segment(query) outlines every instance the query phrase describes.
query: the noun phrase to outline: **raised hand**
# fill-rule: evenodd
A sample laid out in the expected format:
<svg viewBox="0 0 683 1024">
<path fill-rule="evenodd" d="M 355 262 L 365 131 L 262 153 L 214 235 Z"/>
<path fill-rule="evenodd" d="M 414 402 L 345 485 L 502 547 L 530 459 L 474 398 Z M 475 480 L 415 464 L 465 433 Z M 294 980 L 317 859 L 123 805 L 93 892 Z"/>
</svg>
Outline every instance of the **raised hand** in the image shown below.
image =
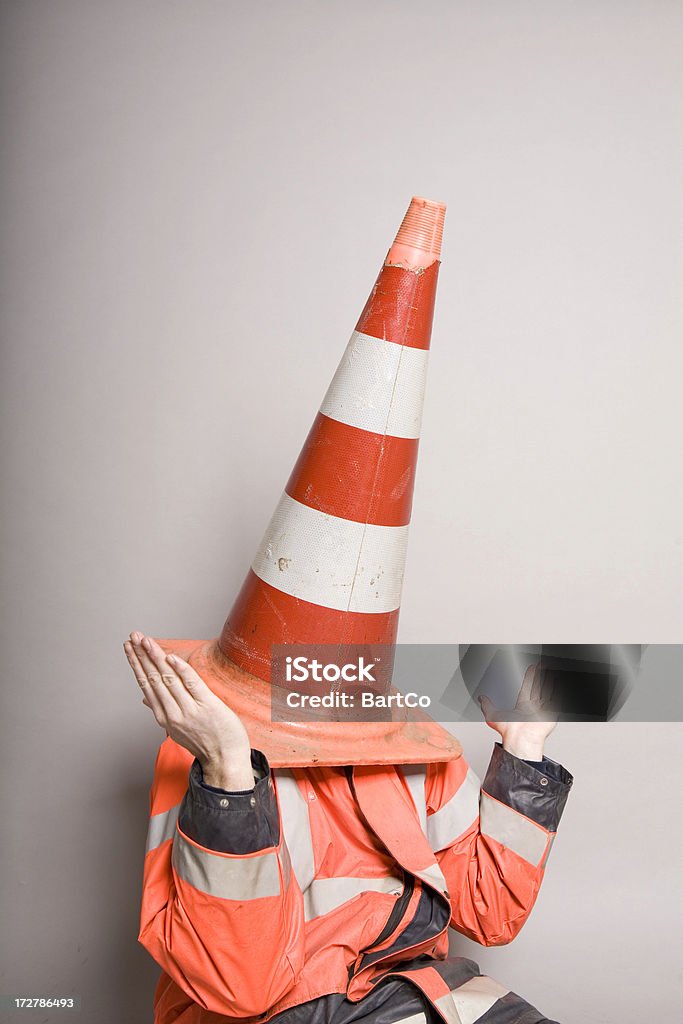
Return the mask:
<svg viewBox="0 0 683 1024">
<path fill-rule="evenodd" d="M 486 695 L 480 698 L 481 709 L 488 725 L 500 734 L 505 749 L 516 756 L 528 760 L 542 760 L 545 740 L 556 726 L 556 715 L 550 708 L 554 687 L 554 676 L 552 670 L 544 669 L 537 663 L 527 668 L 514 710 L 503 710 L 496 707 Z"/>
<path fill-rule="evenodd" d="M 206 684 L 189 664 L 176 655 L 167 655 L 152 638 L 133 632 L 124 644 L 125 653 L 143 694 L 143 702 L 152 712 L 156 721 L 174 741 L 184 747 L 198 759 L 201 764 L 205 783 L 227 790 L 245 790 L 254 787 L 254 778 L 251 766 L 250 743 L 246 730 L 240 719 Z"/>
</svg>

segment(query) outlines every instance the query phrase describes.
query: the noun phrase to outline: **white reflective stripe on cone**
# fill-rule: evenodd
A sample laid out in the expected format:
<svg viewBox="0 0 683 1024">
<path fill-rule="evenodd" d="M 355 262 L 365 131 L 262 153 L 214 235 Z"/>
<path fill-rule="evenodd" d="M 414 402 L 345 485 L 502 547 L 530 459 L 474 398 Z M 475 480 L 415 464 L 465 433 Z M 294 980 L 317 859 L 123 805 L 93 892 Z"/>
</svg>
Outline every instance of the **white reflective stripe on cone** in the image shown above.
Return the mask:
<svg viewBox="0 0 683 1024">
<path fill-rule="evenodd" d="M 314 880 L 304 894 L 304 916 L 307 921 L 324 915 L 342 906 L 350 900 L 366 892 L 393 893 L 398 896 L 403 889 L 403 881 L 394 875 L 381 878 L 344 877 L 324 878 Z"/>
<path fill-rule="evenodd" d="M 178 877 L 200 891 L 219 898 L 241 901 L 270 897 L 280 896 L 280 872 L 277 853 L 273 851 L 247 856 L 223 855 L 202 849 L 189 842 L 181 833 L 177 831 L 173 844 L 172 863 Z M 286 884 L 286 870 L 288 859 L 285 855 L 283 859 L 283 872 Z"/>
<path fill-rule="evenodd" d="M 426 832 L 432 849 L 436 852 L 445 849 L 472 826 L 479 816 L 480 780 L 470 767 L 458 790 L 445 805 L 427 818 Z"/>
<path fill-rule="evenodd" d="M 180 803 L 167 811 L 151 816 L 149 821 L 147 837 L 146 852 L 148 853 L 160 845 L 165 841 L 173 837 L 180 808 Z"/>
<path fill-rule="evenodd" d="M 474 1024 L 494 1005 L 497 1000 L 508 993 L 508 989 L 486 976 L 482 976 L 472 979 L 450 993 L 435 1000 L 435 1004 L 450 1024 Z"/>
<path fill-rule="evenodd" d="M 408 526 L 387 526 L 354 522 L 315 510 L 295 500 L 285 493 L 277 506 L 252 565 L 253 572 L 262 580 L 280 591 L 308 602 L 343 611 L 374 613 L 393 611 L 399 607 L 408 531 Z"/>
<path fill-rule="evenodd" d="M 371 432 L 405 438 L 419 438 L 427 368 L 428 351 L 401 345 L 354 331 L 320 408 L 321 413 L 340 422 Z"/>
<path fill-rule="evenodd" d="M 308 807 L 308 803 L 300 789 L 294 776 L 290 770 L 277 768 L 274 772 L 274 780 L 286 845 L 289 851 L 293 870 L 301 891 L 305 893 L 315 877 L 315 862 Z"/>
<path fill-rule="evenodd" d="M 482 791 L 480 802 L 480 830 L 483 835 L 489 836 L 533 865 L 538 866 L 545 852 L 549 837 L 549 833 L 541 827 L 505 804 L 501 803 Z"/>
</svg>

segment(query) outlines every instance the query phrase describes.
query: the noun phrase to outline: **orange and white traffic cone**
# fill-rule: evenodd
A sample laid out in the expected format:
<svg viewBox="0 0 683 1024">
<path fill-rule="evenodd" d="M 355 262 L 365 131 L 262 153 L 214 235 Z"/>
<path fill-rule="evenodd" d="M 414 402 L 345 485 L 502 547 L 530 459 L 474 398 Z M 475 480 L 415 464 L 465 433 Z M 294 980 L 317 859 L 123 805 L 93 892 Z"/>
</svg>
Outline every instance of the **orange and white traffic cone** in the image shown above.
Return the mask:
<svg viewBox="0 0 683 1024">
<path fill-rule="evenodd" d="M 434 722 L 271 722 L 271 648 L 277 644 L 393 645 L 396 637 L 444 217 L 445 205 L 420 198 L 413 198 L 336 372 L 218 642 L 162 641 L 164 646 L 186 658 L 243 719 L 254 746 L 264 750 L 273 765 L 410 763 L 449 759 L 459 754 L 457 742 Z"/>
</svg>

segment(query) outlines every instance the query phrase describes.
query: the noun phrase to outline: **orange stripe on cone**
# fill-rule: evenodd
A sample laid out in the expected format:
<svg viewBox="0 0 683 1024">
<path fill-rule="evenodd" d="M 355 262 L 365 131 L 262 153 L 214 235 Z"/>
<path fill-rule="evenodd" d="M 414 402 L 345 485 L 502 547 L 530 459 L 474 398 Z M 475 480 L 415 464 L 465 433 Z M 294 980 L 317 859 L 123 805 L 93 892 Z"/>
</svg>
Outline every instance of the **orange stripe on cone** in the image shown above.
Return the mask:
<svg viewBox="0 0 683 1024">
<path fill-rule="evenodd" d="M 395 266 L 385 265 L 380 272 L 376 283 L 356 326 L 357 331 L 401 345 L 429 350 L 439 265 L 437 261 L 423 271 L 417 273 Z"/>
<path fill-rule="evenodd" d="M 398 610 L 375 614 L 340 611 L 307 602 L 278 590 L 263 581 L 250 570 L 223 629 L 219 643 L 220 648 L 225 655 L 245 670 L 264 679 L 270 680 L 272 645 L 292 643 L 307 644 L 395 644 L 398 622 Z"/>
<path fill-rule="evenodd" d="M 359 429 L 329 418 L 319 412 L 313 425 L 286 487 L 287 493 L 300 502 L 323 512 L 354 521 L 389 526 L 401 526 L 410 523 L 414 478 L 418 448 L 418 439 L 393 437 Z"/>
</svg>

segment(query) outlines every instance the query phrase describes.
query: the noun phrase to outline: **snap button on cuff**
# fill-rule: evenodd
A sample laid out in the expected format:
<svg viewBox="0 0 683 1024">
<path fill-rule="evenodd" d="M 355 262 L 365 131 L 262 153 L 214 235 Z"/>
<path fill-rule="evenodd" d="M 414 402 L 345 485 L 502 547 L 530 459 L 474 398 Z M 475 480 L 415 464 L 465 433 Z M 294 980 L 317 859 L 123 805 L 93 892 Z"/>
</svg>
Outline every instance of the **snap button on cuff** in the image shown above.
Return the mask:
<svg viewBox="0 0 683 1024">
<path fill-rule="evenodd" d="M 229 805 L 229 800 L 226 798 L 222 798 L 220 801 L 220 806 L 223 807 L 228 807 Z"/>
<path fill-rule="evenodd" d="M 250 799 L 250 805 L 252 808 L 255 807 L 256 804 L 256 800 L 254 796 L 252 795 Z"/>
<path fill-rule="evenodd" d="M 546 777 L 542 777 L 540 780 L 540 784 L 543 786 L 547 786 L 548 784 L 548 780 Z"/>
</svg>

